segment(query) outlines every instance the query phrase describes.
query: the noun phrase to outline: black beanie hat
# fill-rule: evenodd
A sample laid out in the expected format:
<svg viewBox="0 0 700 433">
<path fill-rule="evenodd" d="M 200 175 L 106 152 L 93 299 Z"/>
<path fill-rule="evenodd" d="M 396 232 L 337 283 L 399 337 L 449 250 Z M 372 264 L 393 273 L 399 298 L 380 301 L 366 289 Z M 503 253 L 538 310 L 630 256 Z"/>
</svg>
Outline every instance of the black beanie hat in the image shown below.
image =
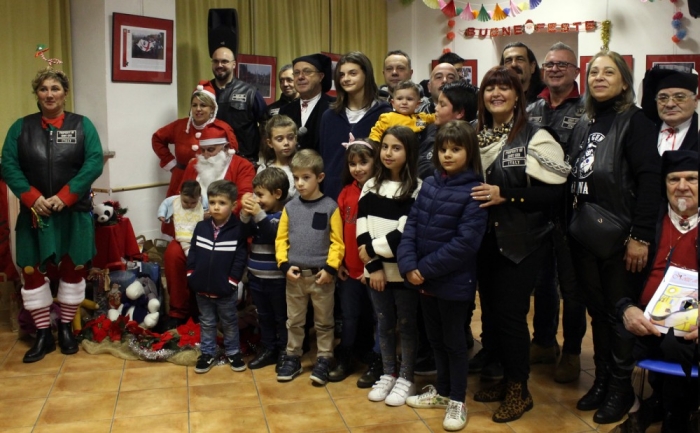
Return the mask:
<svg viewBox="0 0 700 433">
<path fill-rule="evenodd" d="M 306 62 L 312 64 L 320 72 L 324 74 L 322 81 L 322 93 L 326 93 L 331 89 L 333 77 L 332 76 L 332 60 L 328 56 L 318 53 L 299 57 L 294 59 L 292 63 L 293 65 L 299 62 Z"/>
</svg>

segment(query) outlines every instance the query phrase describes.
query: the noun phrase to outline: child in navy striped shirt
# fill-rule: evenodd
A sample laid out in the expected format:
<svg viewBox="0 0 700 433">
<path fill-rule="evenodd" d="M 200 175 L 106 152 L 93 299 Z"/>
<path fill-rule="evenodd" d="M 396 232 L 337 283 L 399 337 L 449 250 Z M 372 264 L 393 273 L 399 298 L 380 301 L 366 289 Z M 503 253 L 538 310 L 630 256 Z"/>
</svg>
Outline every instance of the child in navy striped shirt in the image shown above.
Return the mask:
<svg viewBox="0 0 700 433">
<path fill-rule="evenodd" d="M 252 369 L 257 369 L 279 362 L 287 344 L 287 332 L 286 325 L 287 315 L 286 292 L 286 281 L 284 273 L 278 268 L 275 257 L 275 242 L 280 216 L 288 195 L 289 181 L 285 172 L 279 168 L 270 166 L 257 174 L 253 181 L 254 194 L 246 194 L 242 199 L 241 221 L 249 226 L 253 237 L 248 264 L 248 282 L 258 314 L 263 350 L 247 365 Z"/>
</svg>

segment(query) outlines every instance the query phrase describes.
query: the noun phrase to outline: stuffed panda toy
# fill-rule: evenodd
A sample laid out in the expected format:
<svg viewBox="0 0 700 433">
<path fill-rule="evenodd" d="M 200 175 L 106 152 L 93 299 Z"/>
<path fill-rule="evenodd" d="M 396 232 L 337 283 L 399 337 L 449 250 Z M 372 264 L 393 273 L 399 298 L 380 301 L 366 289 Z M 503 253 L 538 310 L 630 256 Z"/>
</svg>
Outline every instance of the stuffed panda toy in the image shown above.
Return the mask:
<svg viewBox="0 0 700 433">
<path fill-rule="evenodd" d="M 94 205 L 93 211 L 93 215 L 98 224 L 103 225 L 112 225 L 117 223 L 117 215 L 112 205 L 105 203 Z"/>
</svg>

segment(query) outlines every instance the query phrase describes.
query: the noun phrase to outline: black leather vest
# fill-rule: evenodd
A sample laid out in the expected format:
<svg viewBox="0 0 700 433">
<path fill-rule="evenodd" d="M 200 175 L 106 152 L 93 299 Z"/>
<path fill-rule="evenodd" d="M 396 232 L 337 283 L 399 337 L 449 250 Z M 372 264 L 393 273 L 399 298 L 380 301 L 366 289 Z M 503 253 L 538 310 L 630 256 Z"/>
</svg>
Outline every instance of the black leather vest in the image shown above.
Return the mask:
<svg viewBox="0 0 700 433">
<path fill-rule="evenodd" d="M 253 105 L 255 98 L 256 88 L 250 84 L 235 79 L 223 89 L 218 89 L 214 80 L 211 81 L 212 85 L 216 90 L 218 107 L 217 118 L 222 120 L 229 124 L 234 131 L 239 147 L 239 154 L 249 159 L 253 159 L 257 160 L 260 142 L 260 134 L 257 122 L 253 113 Z"/>
<path fill-rule="evenodd" d="M 78 174 L 84 162 L 84 143 L 83 116 L 72 113 L 66 112 L 62 127 L 57 130 L 47 130 L 42 128 L 41 112 L 24 117 L 18 145 L 18 158 L 20 166 L 29 183 L 40 191 L 46 199 L 53 196 L 61 190 L 68 182 Z M 90 211 L 90 196 L 89 191 L 70 208 L 73 211 Z"/>
<path fill-rule="evenodd" d="M 489 222 L 489 230 L 494 231 L 499 249 L 501 254 L 517 264 L 540 247 L 547 238 L 554 225 L 551 220 L 548 209 L 533 211 L 527 211 L 514 205 L 504 203 L 497 206 L 490 207 Z M 530 185 L 530 180 L 526 172 L 526 159 L 529 142 L 537 131 L 542 128 L 528 123 L 513 141 L 505 144 L 502 148 L 497 158 L 491 166 L 486 169 L 486 183 L 499 186 L 504 189 L 513 188 L 522 188 Z"/>
<path fill-rule="evenodd" d="M 558 141 L 562 146 L 565 152 L 567 152 L 567 145 L 575 127 L 585 111 L 582 99 L 567 99 L 560 105 L 554 109 L 551 108 L 545 99 L 540 98 L 535 102 L 528 106 L 529 121 L 537 125 L 548 126 L 558 135 Z"/>
<path fill-rule="evenodd" d="M 623 224 L 631 225 L 632 213 L 636 200 L 635 194 L 636 188 L 635 181 L 624 153 L 625 140 L 632 116 L 641 109 L 633 105 L 623 113 L 618 113 L 604 139 L 598 143 L 594 157 L 592 172 L 585 180 L 588 184 L 594 185 L 595 196 L 588 198 L 616 215 Z M 573 165 L 578 157 L 586 149 L 591 122 L 585 114 L 581 119 L 571 139 L 569 162 Z M 572 192 L 575 196 L 578 179 L 574 178 Z"/>
</svg>

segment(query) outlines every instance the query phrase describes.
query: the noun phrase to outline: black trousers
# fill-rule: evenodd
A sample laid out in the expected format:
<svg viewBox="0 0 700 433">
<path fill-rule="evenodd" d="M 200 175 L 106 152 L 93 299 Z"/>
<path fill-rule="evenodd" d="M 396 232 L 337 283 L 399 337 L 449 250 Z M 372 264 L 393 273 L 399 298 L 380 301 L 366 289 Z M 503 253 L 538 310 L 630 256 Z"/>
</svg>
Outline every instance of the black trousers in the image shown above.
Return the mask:
<svg viewBox="0 0 700 433">
<path fill-rule="evenodd" d="M 493 232 L 489 232 L 484 237 L 478 258 L 479 291 L 481 300 L 483 340 L 484 346 L 495 349 L 496 356 L 501 362 L 504 368 L 504 375 L 506 379 L 517 382 L 527 381 L 529 374 L 529 359 L 530 335 L 527 320 L 530 304 L 530 297 L 548 249 L 552 248 L 549 236 L 539 248 L 517 264 L 508 259 L 501 254 Z"/>
</svg>

